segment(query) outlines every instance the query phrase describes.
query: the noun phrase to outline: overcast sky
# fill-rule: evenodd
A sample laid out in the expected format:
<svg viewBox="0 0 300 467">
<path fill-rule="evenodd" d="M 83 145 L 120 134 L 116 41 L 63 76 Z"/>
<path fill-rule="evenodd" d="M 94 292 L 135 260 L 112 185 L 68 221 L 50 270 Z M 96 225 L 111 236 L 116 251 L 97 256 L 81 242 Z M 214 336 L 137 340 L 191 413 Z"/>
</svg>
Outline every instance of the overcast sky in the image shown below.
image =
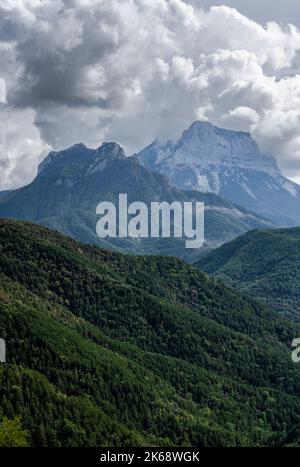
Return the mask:
<svg viewBox="0 0 300 467">
<path fill-rule="evenodd" d="M 300 180 L 300 29 L 300 0 L 240 0 L 236 1 L 184 0 L 0 0 L 0 190 L 17 187 L 29 182 L 35 176 L 38 164 L 50 148 L 60 149 L 79 142 L 95 147 L 105 140 L 114 140 L 123 145 L 128 154 L 140 149 L 157 137 L 164 139 L 175 138 L 196 119 L 206 120 L 227 128 L 251 131 L 263 150 L 273 154 L 287 176 Z"/>
</svg>

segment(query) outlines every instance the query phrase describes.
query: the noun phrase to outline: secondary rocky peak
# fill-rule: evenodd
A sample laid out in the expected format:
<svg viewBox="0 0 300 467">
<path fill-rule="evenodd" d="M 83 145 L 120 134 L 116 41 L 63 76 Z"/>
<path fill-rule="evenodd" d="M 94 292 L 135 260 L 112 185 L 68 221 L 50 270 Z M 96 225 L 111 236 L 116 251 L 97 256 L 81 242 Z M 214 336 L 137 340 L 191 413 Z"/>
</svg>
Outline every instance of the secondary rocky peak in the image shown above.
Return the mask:
<svg viewBox="0 0 300 467">
<path fill-rule="evenodd" d="M 118 143 L 112 142 L 104 142 L 97 150 L 97 156 L 102 155 L 100 156 L 108 157 L 114 159 L 125 159 L 126 155 L 124 150 Z"/>
<path fill-rule="evenodd" d="M 97 161 L 100 158 L 121 159 L 125 159 L 126 155 L 123 149 L 119 144 L 112 142 L 105 142 L 97 149 L 93 149 L 89 148 L 82 143 L 77 144 L 60 151 L 51 151 L 38 168 L 38 174 L 44 173 L 47 170 L 55 168 L 56 169 L 60 169 L 68 165 L 75 164 L 86 164 L 90 165 Z"/>
</svg>

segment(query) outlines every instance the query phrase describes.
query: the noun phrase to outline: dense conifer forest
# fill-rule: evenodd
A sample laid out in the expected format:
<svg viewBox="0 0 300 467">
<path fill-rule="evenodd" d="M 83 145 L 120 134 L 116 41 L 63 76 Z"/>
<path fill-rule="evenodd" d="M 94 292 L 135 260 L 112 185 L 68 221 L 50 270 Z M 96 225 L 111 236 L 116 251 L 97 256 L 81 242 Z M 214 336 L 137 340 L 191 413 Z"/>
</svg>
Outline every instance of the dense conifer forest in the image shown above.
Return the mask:
<svg viewBox="0 0 300 467">
<path fill-rule="evenodd" d="M 236 292 L 197 269 L 173 258 L 161 257 L 133 257 L 80 244 L 69 238 L 30 223 L 1 220 L 0 225 L 0 334 L 7 342 L 7 363 L 0 365 L 0 445 L 36 446 L 273 446 L 297 444 L 299 438 L 300 382 L 300 368 L 291 361 L 291 342 L 297 334 L 297 327 L 266 306 Z"/>
</svg>

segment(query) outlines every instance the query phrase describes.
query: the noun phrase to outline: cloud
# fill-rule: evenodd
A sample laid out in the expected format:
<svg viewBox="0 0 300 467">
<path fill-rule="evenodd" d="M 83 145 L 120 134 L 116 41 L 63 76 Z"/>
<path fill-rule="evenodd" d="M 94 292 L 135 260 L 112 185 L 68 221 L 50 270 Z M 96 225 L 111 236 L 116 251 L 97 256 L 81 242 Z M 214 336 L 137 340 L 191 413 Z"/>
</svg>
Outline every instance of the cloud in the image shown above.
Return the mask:
<svg viewBox="0 0 300 467">
<path fill-rule="evenodd" d="M 3 123 L 0 127 L 0 186 L 2 190 L 20 187 L 30 182 L 35 174 L 38 165 L 49 150 L 49 146 L 40 139 L 39 131 L 34 122 L 35 114 L 33 110 L 27 109 L 23 109 L 16 111 L 12 109 L 3 107 L 0 103 L 0 119 Z"/>
<path fill-rule="evenodd" d="M 2 104 L 6 102 L 6 82 L 5 80 L 0 78 L 0 105 L 2 102 Z"/>
<path fill-rule="evenodd" d="M 241 106 L 229 111 L 228 114 L 223 117 L 225 125 L 240 131 L 247 131 L 251 125 L 256 124 L 259 120 L 259 115 L 253 108 L 246 107 Z"/>
<path fill-rule="evenodd" d="M 8 121 L 1 130 L 0 189 L 26 182 L 35 174 L 41 152 L 48 146 L 58 149 L 81 141 L 91 146 L 97 146 L 104 140 L 117 140 L 130 153 L 144 146 L 157 136 L 164 139 L 177 137 L 182 130 L 198 117 L 226 127 L 252 131 L 263 149 L 275 154 L 280 164 L 289 176 L 300 176 L 300 77 L 297 73 L 300 53 L 300 31 L 292 25 L 283 26 L 273 22 L 261 26 L 232 8 L 221 6 L 205 11 L 182 0 L 40 0 L 2 0 L 0 10 L 0 85 L 1 119 Z M 9 135 L 11 130 L 17 134 L 15 149 Z"/>
</svg>

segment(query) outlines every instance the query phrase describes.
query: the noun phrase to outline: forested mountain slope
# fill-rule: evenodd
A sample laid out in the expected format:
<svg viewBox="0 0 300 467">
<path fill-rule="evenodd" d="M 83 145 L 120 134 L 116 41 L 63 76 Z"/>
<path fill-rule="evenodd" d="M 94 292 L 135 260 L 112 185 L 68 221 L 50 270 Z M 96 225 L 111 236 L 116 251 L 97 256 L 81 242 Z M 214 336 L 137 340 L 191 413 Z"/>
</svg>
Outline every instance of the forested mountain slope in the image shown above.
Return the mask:
<svg viewBox="0 0 300 467">
<path fill-rule="evenodd" d="M 300 322 L 300 228 L 259 231 L 252 231 L 221 247 L 196 263 L 200 268 L 221 279 L 228 284 L 255 297 L 262 299 L 285 316 Z"/>
<path fill-rule="evenodd" d="M 0 366 L 0 418 L 20 416 L 23 429 L 28 432 L 28 443 L 35 446 L 163 445 L 224 446 L 251 445 L 277 445 L 286 441 L 287 433 L 297 424 L 300 407 L 300 368 L 291 361 L 291 343 L 297 332 L 295 325 L 283 320 L 267 308 L 225 287 L 197 269 L 172 258 L 154 257 L 131 257 L 80 244 L 59 234 L 33 224 L 1 220 L 0 225 L 0 335 L 7 340 L 7 363 Z"/>
</svg>

